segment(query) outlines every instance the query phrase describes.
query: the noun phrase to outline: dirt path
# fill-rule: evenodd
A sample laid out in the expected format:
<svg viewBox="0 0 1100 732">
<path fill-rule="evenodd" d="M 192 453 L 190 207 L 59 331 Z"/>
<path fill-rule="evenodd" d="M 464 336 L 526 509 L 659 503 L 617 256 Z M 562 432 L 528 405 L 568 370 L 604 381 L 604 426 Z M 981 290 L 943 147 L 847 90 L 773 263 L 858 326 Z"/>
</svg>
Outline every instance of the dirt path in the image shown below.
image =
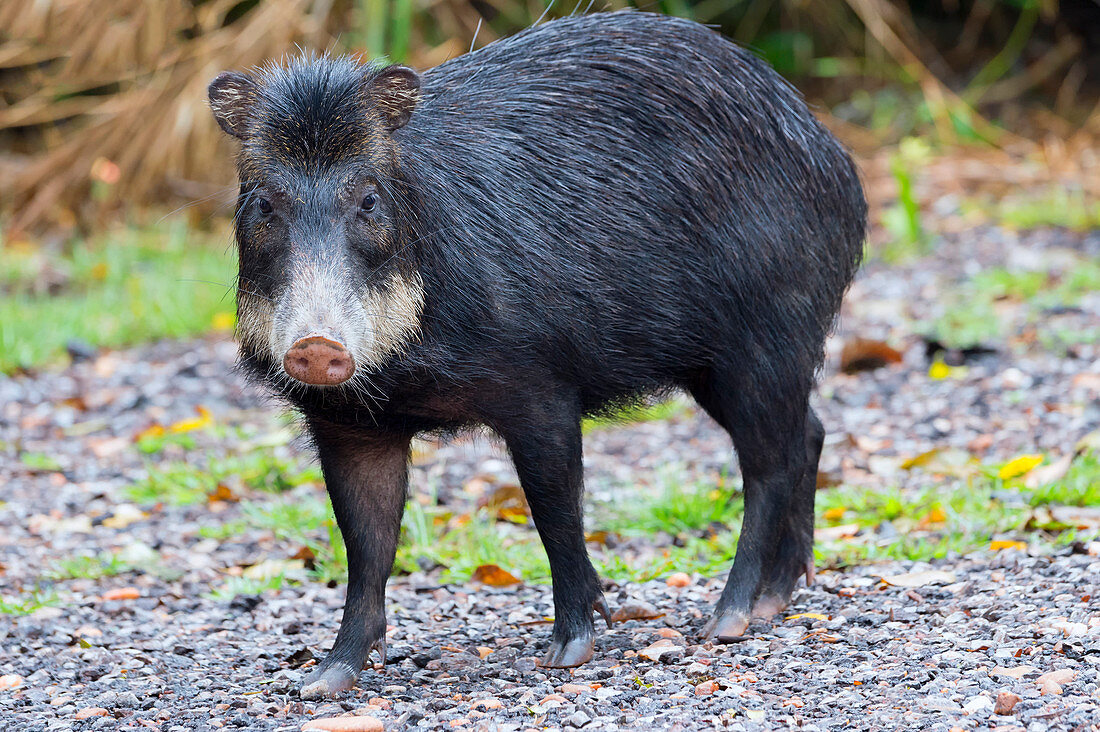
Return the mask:
<svg viewBox="0 0 1100 732">
<path fill-rule="evenodd" d="M 0 713 L 3 730 L 202 729 L 297 730 L 309 718 L 362 710 L 384 721 L 387 729 L 663 728 L 826 729 L 1100 729 L 1100 548 L 1086 540 L 1058 548 L 1038 534 L 1029 548 L 948 556 L 932 565 L 895 562 L 819 574 L 819 585 L 799 592 L 788 615 L 811 615 L 753 624 L 753 640 L 729 646 L 698 645 L 699 629 L 720 589 L 718 580 L 694 575 L 687 587 L 669 587 L 662 579 L 608 588 L 612 608 L 634 605 L 660 617 L 622 622 L 600 636 L 594 663 L 574 671 L 542 673 L 533 664 L 548 639 L 549 589 L 541 585 L 495 588 L 441 583 L 439 570 L 428 568 L 390 582 L 390 664 L 363 675 L 359 689 L 334 702 L 302 704 L 294 693 L 302 668 L 329 646 L 337 629 L 344 588 L 312 582 L 236 597 L 210 594 L 243 566 L 294 553 L 296 545 L 268 531 L 232 527 L 246 509 L 233 501 L 249 487 L 231 484 L 226 498 L 190 505 L 134 501 L 131 488 L 155 471 L 241 441 L 288 438 L 275 409 L 234 375 L 232 343 L 161 343 L 81 362 L 62 372 L 0 379 Z M 932 450 L 964 452 L 990 464 L 1037 450 L 1057 459 L 1100 425 L 1100 296 L 1085 292 L 1068 304 L 1007 296 L 992 299 L 997 318 L 985 341 L 997 351 L 982 356 L 948 353 L 964 365 L 930 376 L 927 341 L 918 335 L 952 301 L 983 296 L 951 273 L 1002 267 L 1054 272 L 1048 290 L 1100 253 L 1100 237 L 989 229 L 939 242 L 936 257 L 888 267 L 872 263 L 851 292 L 819 393 L 818 406 L 829 432 L 822 471 L 848 485 L 916 491 L 957 484 L 943 474 L 903 468 L 905 460 Z M 726 435 L 696 411 L 687 407 L 667 420 L 599 429 L 586 438 L 589 491 L 595 501 L 617 501 L 628 482 L 643 492 L 669 464 L 683 465 L 679 480 L 713 480 L 729 463 Z M 465 487 L 472 475 L 508 482 L 512 472 L 494 442 L 470 438 L 450 445 L 425 445 L 412 474 L 415 491 L 431 484 L 457 506 L 477 500 Z M 901 349 L 902 362 L 874 371 L 845 375 L 835 368 L 842 345 L 856 336 L 887 341 Z M 192 432 L 197 448 L 169 447 L 144 455 L 133 442 L 152 425 L 178 425 L 197 419 L 217 426 Z M 80 560 L 105 556 L 129 563 L 117 574 Z M 1018 698 L 1009 715 L 992 714 L 1001 692 L 1003 706 Z M 76 717 L 95 706 L 107 716 Z"/>
</svg>

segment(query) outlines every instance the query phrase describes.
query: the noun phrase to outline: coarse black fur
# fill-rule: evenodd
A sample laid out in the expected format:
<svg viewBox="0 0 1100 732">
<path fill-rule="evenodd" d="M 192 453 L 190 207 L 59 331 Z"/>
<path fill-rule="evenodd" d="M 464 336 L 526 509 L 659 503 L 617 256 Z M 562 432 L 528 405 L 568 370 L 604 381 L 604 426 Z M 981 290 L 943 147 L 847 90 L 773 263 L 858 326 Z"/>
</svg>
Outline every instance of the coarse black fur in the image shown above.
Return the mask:
<svg viewBox="0 0 1100 732">
<path fill-rule="evenodd" d="M 225 129 L 243 138 L 238 226 L 242 292 L 275 300 L 295 262 L 339 254 L 358 287 L 416 275 L 424 288 L 417 335 L 358 376 L 357 388 L 302 388 L 281 375 L 277 355 L 245 345 L 241 362 L 301 409 L 313 431 L 352 565 L 348 605 L 335 649 L 316 674 L 310 696 L 348 687 L 383 631 L 382 594 L 393 557 L 405 488 L 404 460 L 412 434 L 485 424 L 502 436 L 512 454 L 550 560 L 557 617 L 547 664 L 570 666 L 591 654 L 592 608 L 606 608 L 583 543 L 580 418 L 659 391 L 685 389 L 731 434 L 745 477 L 746 515 L 737 558 L 708 633 L 739 636 L 753 608 L 780 606 L 812 559 L 813 489 L 823 430 L 807 404 L 828 332 L 861 259 L 867 208 L 851 158 L 767 64 L 697 23 L 645 13 L 621 12 L 569 18 L 540 25 L 425 72 L 412 113 L 371 86 L 379 73 L 346 58 L 304 58 L 262 72 L 239 94 L 248 104 L 218 116 Z M 369 220 L 351 219 L 341 209 L 361 191 L 366 179 L 377 185 L 382 203 Z M 256 192 L 276 190 L 284 201 L 279 225 L 255 211 Z"/>
</svg>

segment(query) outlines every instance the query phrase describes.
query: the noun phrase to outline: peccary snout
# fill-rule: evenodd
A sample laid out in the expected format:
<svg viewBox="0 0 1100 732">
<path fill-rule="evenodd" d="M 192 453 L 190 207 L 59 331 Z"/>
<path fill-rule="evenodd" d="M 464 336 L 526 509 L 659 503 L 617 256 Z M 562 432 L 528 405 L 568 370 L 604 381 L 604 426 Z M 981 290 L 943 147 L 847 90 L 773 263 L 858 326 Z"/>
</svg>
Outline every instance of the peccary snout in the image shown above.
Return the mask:
<svg viewBox="0 0 1100 732">
<path fill-rule="evenodd" d="M 313 385 L 333 386 L 343 383 L 350 379 L 355 370 L 354 360 L 343 344 L 320 335 L 312 335 L 297 340 L 288 350 L 284 357 L 283 364 L 286 373 L 298 381 Z"/>
</svg>

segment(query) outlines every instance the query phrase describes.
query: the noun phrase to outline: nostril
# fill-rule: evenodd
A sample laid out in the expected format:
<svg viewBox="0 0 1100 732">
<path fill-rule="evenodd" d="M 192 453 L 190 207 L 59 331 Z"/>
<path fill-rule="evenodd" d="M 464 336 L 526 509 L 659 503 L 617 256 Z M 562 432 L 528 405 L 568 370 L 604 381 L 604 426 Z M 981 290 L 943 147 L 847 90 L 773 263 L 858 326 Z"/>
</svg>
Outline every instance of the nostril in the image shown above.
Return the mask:
<svg viewBox="0 0 1100 732">
<path fill-rule="evenodd" d="M 297 380 L 314 385 L 336 385 L 347 381 L 353 374 L 355 369 L 354 360 L 343 345 L 338 341 L 318 335 L 298 339 L 285 354 L 283 363 L 286 373 Z"/>
</svg>

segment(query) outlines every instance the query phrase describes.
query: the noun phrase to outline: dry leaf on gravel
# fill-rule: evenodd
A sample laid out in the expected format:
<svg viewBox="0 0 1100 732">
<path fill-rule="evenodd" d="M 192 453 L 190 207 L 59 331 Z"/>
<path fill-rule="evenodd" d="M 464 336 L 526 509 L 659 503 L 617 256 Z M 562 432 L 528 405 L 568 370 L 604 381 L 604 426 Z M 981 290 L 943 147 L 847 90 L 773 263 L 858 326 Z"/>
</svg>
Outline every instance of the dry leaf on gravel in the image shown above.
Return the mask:
<svg viewBox="0 0 1100 732">
<path fill-rule="evenodd" d="M 244 569 L 241 576 L 247 579 L 263 581 L 281 577 L 304 577 L 305 569 L 305 561 L 298 559 L 266 559 Z"/>
<path fill-rule="evenodd" d="M 123 503 L 116 506 L 113 511 L 112 515 L 103 520 L 102 524 L 107 527 L 119 529 L 124 528 L 138 521 L 145 519 L 149 515 L 142 511 L 135 505 L 127 503 Z"/>
<path fill-rule="evenodd" d="M 1011 549 L 1023 551 L 1027 551 L 1028 546 L 1026 542 L 1010 540 L 994 540 L 990 542 L 989 549 L 991 551 L 1000 551 L 1006 549 Z"/>
<path fill-rule="evenodd" d="M 817 541 L 831 541 L 856 536 L 860 530 L 859 524 L 845 524 L 840 526 L 818 528 L 814 530 L 814 539 Z"/>
<path fill-rule="evenodd" d="M 890 576 L 881 578 L 883 582 L 892 586 L 912 588 L 937 584 L 950 584 L 956 582 L 956 577 L 954 573 L 942 570 L 926 570 Z"/>
<path fill-rule="evenodd" d="M 867 370 L 871 370 L 902 361 L 902 353 L 881 341 L 856 337 L 847 341 L 842 348 L 840 359 L 840 371 L 849 374 Z"/>
<path fill-rule="evenodd" d="M 1031 470 L 1024 479 L 1025 488 L 1034 489 L 1058 481 L 1068 473 L 1076 453 L 1064 455 L 1048 465 L 1042 465 Z"/>
<path fill-rule="evenodd" d="M 74 720 L 82 720 L 97 717 L 105 717 L 109 715 L 109 711 L 107 709 L 100 707 L 87 707 L 77 711 L 74 715 Z"/>
<path fill-rule="evenodd" d="M 1007 480 L 1024 475 L 1040 465 L 1044 458 L 1043 454 L 1028 454 L 1019 456 L 1009 461 L 1002 466 L 998 472 L 998 477 L 1003 480 Z"/>
<path fill-rule="evenodd" d="M 132 600 L 140 598 L 141 594 L 137 588 L 133 587 L 124 587 L 109 590 L 103 593 L 101 599 L 105 601 L 115 601 Z"/>
<path fill-rule="evenodd" d="M 479 582 L 491 586 L 497 587 L 513 585 L 521 582 L 521 580 L 502 568 L 495 564 L 487 564 L 477 567 L 471 577 L 472 581 Z"/>
</svg>

